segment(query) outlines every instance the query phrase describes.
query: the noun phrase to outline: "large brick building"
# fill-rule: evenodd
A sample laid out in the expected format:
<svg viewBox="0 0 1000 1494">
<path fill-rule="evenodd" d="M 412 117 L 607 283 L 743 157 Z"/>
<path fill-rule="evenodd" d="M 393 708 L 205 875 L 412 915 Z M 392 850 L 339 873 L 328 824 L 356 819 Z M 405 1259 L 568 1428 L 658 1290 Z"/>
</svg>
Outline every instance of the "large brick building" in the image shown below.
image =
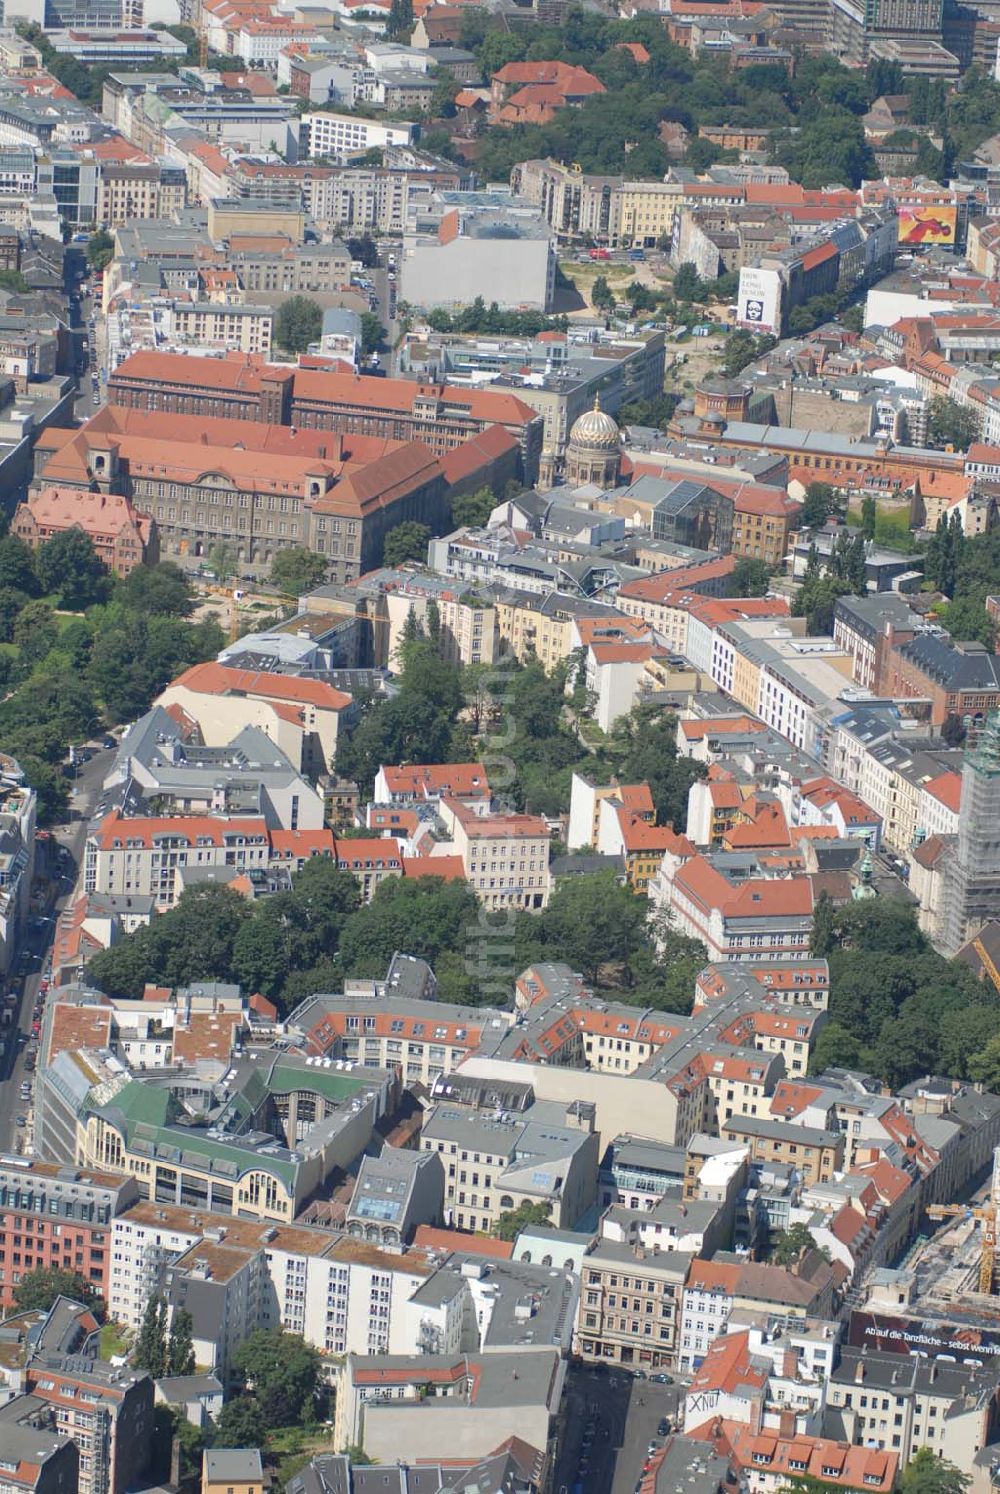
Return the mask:
<svg viewBox="0 0 1000 1494">
<path fill-rule="evenodd" d="M 517 469 L 514 437 L 495 425 L 459 441 L 441 459 L 422 438 L 393 438 L 373 432 L 345 434 L 263 422 L 256 418 L 185 414 L 108 405 L 79 430 L 47 429 L 36 444 L 34 487 L 41 493 L 18 510 L 18 531 L 33 544 L 38 523 L 31 516 L 47 493 L 60 493 L 70 522 L 84 522 L 72 516 L 138 504 L 145 512 L 165 558 L 207 555 L 215 543 L 232 543 L 242 563 L 268 563 L 280 549 L 303 544 L 328 557 L 330 579 L 344 583 L 381 564 L 385 533 L 401 521 L 416 521 L 439 531 L 446 517 L 449 492 L 482 485 L 500 485 Z M 213 360 L 182 359 L 186 367 Z"/>
<path fill-rule="evenodd" d="M 135 1180 L 104 1172 L 66 1170 L 48 1162 L 9 1160 L 0 1165 L 0 1309 L 9 1310 L 14 1306 L 14 1291 L 21 1277 L 38 1268 L 62 1269 L 77 1273 L 92 1284 L 99 1295 L 107 1296 L 111 1255 L 112 1220 L 139 1197 Z"/>
<path fill-rule="evenodd" d="M 537 477 L 544 426 L 543 418 L 512 392 L 426 384 L 347 373 L 319 363 L 291 368 L 268 365 L 262 359 L 243 356 L 195 359 L 179 354 L 140 351 L 120 364 L 109 379 L 108 400 L 123 407 L 175 414 L 223 417 L 293 426 L 298 432 L 304 429 L 368 435 L 398 441 L 421 440 L 438 458 L 494 425 L 503 426 L 519 444 L 522 480 L 532 484 Z"/>
<path fill-rule="evenodd" d="M 979 642 L 956 642 L 932 633 L 902 634 L 904 641 L 897 642 L 890 623 L 880 661 L 881 667 L 876 686 L 877 694 L 890 697 L 928 700 L 930 704 L 930 725 L 941 728 L 949 718 L 955 718 L 974 732 L 983 725 L 989 712 L 1000 709 L 1000 659 Z"/>
<path fill-rule="evenodd" d="M 18 506 L 11 524 L 11 532 L 34 549 L 48 539 L 76 527 L 91 539 L 95 551 L 106 568 L 124 577 L 144 562 L 155 564 L 158 558 L 158 528 L 148 513 L 138 512 L 127 496 L 102 492 L 81 492 L 75 489 L 47 485 Z"/>
</svg>

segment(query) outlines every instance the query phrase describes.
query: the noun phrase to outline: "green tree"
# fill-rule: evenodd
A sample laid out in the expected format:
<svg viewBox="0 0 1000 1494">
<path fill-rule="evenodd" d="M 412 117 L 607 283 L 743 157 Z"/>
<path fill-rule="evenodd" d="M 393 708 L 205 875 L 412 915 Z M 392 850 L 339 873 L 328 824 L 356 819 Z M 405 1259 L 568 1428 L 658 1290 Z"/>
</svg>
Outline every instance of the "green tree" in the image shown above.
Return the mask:
<svg viewBox="0 0 1000 1494">
<path fill-rule="evenodd" d="M 636 898 L 629 888 L 620 884 L 611 871 L 585 876 L 570 876 L 558 884 L 543 912 L 539 915 L 535 932 L 543 947 L 552 946 L 560 951 L 558 959 L 566 961 L 591 984 L 599 984 L 607 969 L 619 973 L 627 964 L 630 953 L 642 941 L 647 911 L 644 901 Z"/>
<path fill-rule="evenodd" d="M 861 530 L 865 539 L 873 539 L 875 535 L 877 516 L 877 502 L 874 496 L 869 495 L 862 498 L 861 511 Z"/>
<path fill-rule="evenodd" d="M 857 188 L 864 177 L 875 175 L 875 162 L 860 119 L 846 108 L 827 107 L 819 116 L 802 124 L 796 133 L 777 137 L 774 142 L 773 156 L 777 163 L 785 166 L 795 180 L 811 190 L 837 184 Z"/>
<path fill-rule="evenodd" d="M 28 601 L 18 616 L 13 631 L 13 641 L 18 648 L 22 662 L 31 666 L 43 659 L 52 649 L 57 641 L 59 630 L 52 607 L 40 600 Z"/>
<path fill-rule="evenodd" d="M 239 1345 L 233 1356 L 234 1373 L 253 1396 L 262 1413 L 266 1427 L 284 1427 L 302 1423 L 310 1419 L 319 1384 L 320 1354 L 299 1335 L 277 1329 L 255 1331 Z"/>
<path fill-rule="evenodd" d="M 171 1376 L 187 1376 L 193 1374 L 195 1369 L 195 1357 L 193 1343 L 193 1321 L 190 1312 L 185 1309 L 178 1309 L 173 1312 L 166 1349 L 166 1373 Z"/>
<path fill-rule="evenodd" d="M 770 585 L 771 573 L 769 566 L 762 560 L 744 556 L 737 560 L 732 577 L 733 595 L 739 597 L 761 597 L 766 595 Z"/>
<path fill-rule="evenodd" d="M 275 320 L 275 339 L 279 346 L 289 353 L 298 353 L 306 351 L 310 344 L 319 341 L 322 329 L 322 309 L 318 302 L 304 295 L 294 295 L 282 304 Z"/>
<path fill-rule="evenodd" d="M 820 893 L 814 908 L 810 944 L 810 954 L 816 958 L 827 958 L 834 947 L 835 933 L 835 913 L 834 906 L 828 892 L 824 889 Z"/>
<path fill-rule="evenodd" d="M 805 577 L 793 602 L 792 611 L 794 616 L 804 616 L 807 621 L 807 629 L 810 634 L 832 634 L 835 602 L 839 596 L 850 594 L 853 589 L 849 581 L 838 579 L 833 575 L 817 575 Z"/>
<path fill-rule="evenodd" d="M 150 1477 L 162 1486 L 170 1480 L 173 1444 L 176 1438 L 180 1454 L 181 1486 L 188 1486 L 200 1476 L 206 1439 L 205 1430 L 191 1423 L 179 1408 L 160 1403 L 154 1406 L 151 1460 L 148 1472 Z"/>
<path fill-rule="evenodd" d="M 931 445 L 939 448 L 952 447 L 959 451 L 966 451 L 971 443 L 979 439 L 980 423 L 977 413 L 971 408 L 958 404 L 954 399 L 944 396 L 936 396 L 931 400 L 929 409 L 928 438 Z"/>
<path fill-rule="evenodd" d="M 810 1072 L 820 1074 L 833 1067 L 860 1068 L 864 1066 L 865 1055 L 861 1042 L 837 1022 L 828 1022 L 820 1031 L 812 1052 L 810 1063 Z"/>
<path fill-rule="evenodd" d="M 59 607 L 66 610 L 81 610 L 103 599 L 110 589 L 110 578 L 95 551 L 90 537 L 80 528 L 72 527 L 54 535 L 39 546 L 36 557 L 36 568 L 43 590 L 57 597 Z"/>
<path fill-rule="evenodd" d="M 377 268 L 379 263 L 378 247 L 374 239 L 369 235 L 347 238 L 347 247 L 352 259 L 361 264 L 363 268 Z"/>
<path fill-rule="evenodd" d="M 523 1230 L 548 1224 L 550 1220 L 552 1209 L 549 1203 L 524 1201 L 515 1208 L 501 1213 L 491 1230 L 492 1236 L 505 1241 L 514 1241 Z"/>
<path fill-rule="evenodd" d="M 148 1299 L 133 1354 L 133 1364 L 138 1368 L 145 1370 L 155 1379 L 161 1379 L 168 1371 L 167 1311 L 165 1303 L 160 1296 L 154 1295 Z"/>
<path fill-rule="evenodd" d="M 345 974 L 358 977 L 384 975 L 394 952 L 403 949 L 435 966 L 444 951 L 464 952 L 469 931 L 477 929 L 480 907 L 472 889 L 464 882 L 430 876 L 413 879 L 393 878 L 380 883 L 371 902 L 346 919 L 340 938 L 340 954 Z"/>
<path fill-rule="evenodd" d="M 414 521 L 405 521 L 398 524 L 386 533 L 383 545 L 383 563 L 389 567 L 400 566 L 409 561 L 426 559 L 428 543 L 431 537 L 431 531 L 428 526 Z"/>
<path fill-rule="evenodd" d="M 961 641 L 980 641 L 993 650 L 996 638 L 996 623 L 986 611 L 983 596 L 969 595 L 951 600 L 938 616 L 954 639 Z"/>
<path fill-rule="evenodd" d="M 93 271 L 103 271 L 111 261 L 114 256 L 114 237 L 106 230 L 100 229 L 91 235 L 86 247 L 86 257 Z"/>
<path fill-rule="evenodd" d="M 36 597 L 40 589 L 32 550 L 17 536 L 8 534 L 0 538 L 0 590 L 10 589 L 27 597 Z"/>
<path fill-rule="evenodd" d="M 686 825 L 688 797 L 691 785 L 706 774 L 704 766 L 690 758 L 679 756 L 677 749 L 677 717 L 656 707 L 641 706 L 615 724 L 613 748 L 622 752 L 618 767 L 621 781 L 629 783 L 649 783 L 658 824 L 671 824 L 680 831 Z"/>
<path fill-rule="evenodd" d="M 443 68 L 438 68 L 435 74 L 435 83 L 429 111 L 432 118 L 453 118 L 456 113 L 455 99 L 460 87 L 452 74 Z"/>
<path fill-rule="evenodd" d="M 595 280 L 591 292 L 591 302 L 595 309 L 602 311 L 608 311 L 614 306 L 616 298 L 609 285 L 605 276 L 599 275 Z"/>
<path fill-rule="evenodd" d="M 414 18 L 412 0 L 392 0 L 386 28 L 386 35 L 391 40 L 395 40 L 403 36 L 408 36 L 413 27 Z"/>
<path fill-rule="evenodd" d="M 776 1236 L 769 1256 L 770 1264 L 787 1267 L 794 1265 L 803 1250 L 816 1249 L 816 1243 L 807 1226 L 801 1223 L 794 1223 L 786 1230 L 779 1231 Z"/>
<path fill-rule="evenodd" d="M 802 525 L 812 528 L 822 527 L 837 507 L 838 496 L 836 490 L 830 484 L 814 481 L 807 486 L 802 509 L 801 520 Z"/>
<path fill-rule="evenodd" d="M 0 273 L 0 289 L 15 293 L 25 294 L 30 291 L 29 283 L 25 276 L 20 271 L 9 269 L 2 269 Z"/>
<path fill-rule="evenodd" d="M 474 492 L 455 495 L 451 500 L 451 520 L 454 527 L 481 527 L 486 524 L 493 509 L 497 504 L 497 500 L 490 487 L 481 487 Z"/>
<path fill-rule="evenodd" d="M 948 1460 L 937 1456 L 929 1447 L 921 1447 L 903 1470 L 899 1485 L 901 1494 L 965 1494 L 972 1482 L 972 1478 Z"/>
<path fill-rule="evenodd" d="M 193 610 L 194 600 L 190 582 L 182 570 L 174 563 L 164 561 L 152 567 L 138 567 L 119 583 L 116 596 L 127 609 L 143 614 L 184 618 Z"/>
<path fill-rule="evenodd" d="M 500 30 L 491 30 L 484 39 L 478 49 L 477 58 L 484 75 L 488 80 L 510 62 L 524 60 L 526 53 L 526 43 L 523 37 L 515 32 Z"/>
<path fill-rule="evenodd" d="M 366 311 L 361 313 L 360 321 L 361 325 L 361 351 L 363 356 L 369 356 L 374 353 L 382 346 L 384 339 L 384 330 L 380 317 L 372 312 Z"/>
<path fill-rule="evenodd" d="M 1000 1036 L 993 1036 L 982 1049 L 968 1058 L 967 1063 L 968 1077 L 976 1083 L 981 1083 L 990 1093 L 1000 1093 Z"/>
<path fill-rule="evenodd" d="M 723 350 L 723 370 L 727 377 L 733 378 L 745 367 L 757 357 L 757 342 L 752 333 L 738 328 L 727 336 Z"/>
<path fill-rule="evenodd" d="M 273 584 L 288 594 L 298 596 L 310 591 L 320 584 L 326 575 L 327 563 L 324 557 L 304 546 L 295 545 L 279 550 L 272 561 L 270 577 Z"/>
<path fill-rule="evenodd" d="M 245 992 L 260 993 L 272 1000 L 278 996 L 289 973 L 290 957 L 288 936 L 276 919 L 259 916 L 245 920 L 234 938 L 232 966 L 234 976 Z"/>
<path fill-rule="evenodd" d="M 212 546 L 207 557 L 209 565 L 217 580 L 224 584 L 231 580 L 236 572 L 237 562 L 237 556 L 235 548 L 230 542 L 220 541 Z"/>
<path fill-rule="evenodd" d="M 675 274 L 673 284 L 673 292 L 678 301 L 691 302 L 702 300 L 705 296 L 706 288 L 704 283 L 699 276 L 693 263 L 686 261 L 679 266 Z"/>
<path fill-rule="evenodd" d="M 216 1446 L 237 1449 L 259 1449 L 265 1444 L 270 1427 L 275 1423 L 269 1423 L 262 1408 L 255 1397 L 241 1394 L 233 1397 L 224 1404 L 216 1423 L 213 1441 Z"/>
<path fill-rule="evenodd" d="M 93 1308 L 100 1300 L 93 1286 L 80 1273 L 56 1267 L 40 1267 L 24 1274 L 14 1287 L 13 1292 L 15 1305 L 19 1311 L 48 1311 L 60 1296 Z"/>
</svg>

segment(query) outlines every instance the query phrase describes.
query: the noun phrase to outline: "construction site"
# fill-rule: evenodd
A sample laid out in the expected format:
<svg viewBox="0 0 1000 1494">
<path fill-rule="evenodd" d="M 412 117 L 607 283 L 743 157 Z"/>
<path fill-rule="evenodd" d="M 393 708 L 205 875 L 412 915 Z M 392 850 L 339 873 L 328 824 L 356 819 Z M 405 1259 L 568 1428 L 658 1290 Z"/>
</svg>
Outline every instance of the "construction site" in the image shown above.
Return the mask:
<svg viewBox="0 0 1000 1494">
<path fill-rule="evenodd" d="M 1000 1354 L 1000 1299 L 997 1294 L 996 1223 L 1000 1192 L 1000 1147 L 995 1153 L 991 1179 L 966 1203 L 932 1206 L 926 1211 L 930 1221 L 943 1220 L 943 1227 L 930 1234 L 919 1235 L 897 1268 L 874 1271 L 863 1310 L 851 1314 L 850 1342 L 889 1351 L 958 1358 L 993 1357 Z"/>
</svg>

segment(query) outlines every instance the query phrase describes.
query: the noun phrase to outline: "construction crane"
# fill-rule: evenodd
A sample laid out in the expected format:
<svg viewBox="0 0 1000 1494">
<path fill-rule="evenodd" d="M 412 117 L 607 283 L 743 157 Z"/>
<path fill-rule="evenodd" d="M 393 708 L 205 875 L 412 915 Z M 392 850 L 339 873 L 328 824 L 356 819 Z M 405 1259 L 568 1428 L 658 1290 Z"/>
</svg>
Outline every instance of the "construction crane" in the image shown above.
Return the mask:
<svg viewBox="0 0 1000 1494">
<path fill-rule="evenodd" d="M 989 954 L 981 937 L 977 937 L 973 942 L 973 948 L 980 959 L 985 972 L 993 984 L 996 991 L 1000 994 L 1000 972 Z"/>
<path fill-rule="evenodd" d="M 1000 1199 L 1000 1146 L 994 1150 L 993 1172 L 989 1199 L 977 1208 L 959 1204 L 929 1206 L 926 1211 L 929 1217 L 936 1219 L 963 1217 L 978 1219 L 981 1224 L 981 1244 L 978 1291 L 983 1294 L 992 1295 L 996 1292 L 996 1260 L 998 1203 Z"/>
</svg>

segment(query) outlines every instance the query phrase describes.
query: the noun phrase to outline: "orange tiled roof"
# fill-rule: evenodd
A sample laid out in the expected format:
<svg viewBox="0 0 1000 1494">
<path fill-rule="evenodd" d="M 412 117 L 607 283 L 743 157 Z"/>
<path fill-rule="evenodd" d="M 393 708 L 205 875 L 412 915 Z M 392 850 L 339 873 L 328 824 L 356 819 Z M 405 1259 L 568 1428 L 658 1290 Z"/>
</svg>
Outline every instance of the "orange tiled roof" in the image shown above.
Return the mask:
<svg viewBox="0 0 1000 1494">
<path fill-rule="evenodd" d="M 351 704 L 351 696 L 321 681 L 260 671 L 243 670 L 210 661 L 190 667 L 176 679 L 170 688 L 182 687 L 197 693 L 221 696 L 245 695 L 341 712 Z"/>
</svg>

